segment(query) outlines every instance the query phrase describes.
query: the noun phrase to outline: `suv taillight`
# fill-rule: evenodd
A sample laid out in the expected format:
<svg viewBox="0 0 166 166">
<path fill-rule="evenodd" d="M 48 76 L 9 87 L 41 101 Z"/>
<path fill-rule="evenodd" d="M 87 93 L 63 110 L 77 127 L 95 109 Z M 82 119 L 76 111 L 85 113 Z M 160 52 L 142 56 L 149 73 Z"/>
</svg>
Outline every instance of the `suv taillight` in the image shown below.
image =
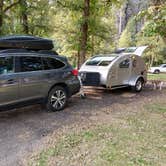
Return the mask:
<svg viewBox="0 0 166 166">
<path fill-rule="evenodd" d="M 74 76 L 78 76 L 78 70 L 77 69 L 74 69 L 73 68 L 72 73 Z"/>
</svg>

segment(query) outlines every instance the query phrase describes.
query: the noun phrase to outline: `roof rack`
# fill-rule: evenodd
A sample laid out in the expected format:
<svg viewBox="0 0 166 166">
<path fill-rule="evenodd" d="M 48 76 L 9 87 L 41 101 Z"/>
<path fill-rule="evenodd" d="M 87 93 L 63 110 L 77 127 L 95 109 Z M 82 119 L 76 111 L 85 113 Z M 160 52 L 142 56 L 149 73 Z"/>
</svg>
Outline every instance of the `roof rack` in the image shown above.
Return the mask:
<svg viewBox="0 0 166 166">
<path fill-rule="evenodd" d="M 53 55 L 57 55 L 59 54 L 55 51 L 51 50 L 38 50 L 40 51 L 35 51 L 42 54 L 49 54 Z"/>
<path fill-rule="evenodd" d="M 25 49 L 2 49 L 1 51 L 0 49 L 0 53 L 10 53 L 23 52 L 29 52 Z"/>
<path fill-rule="evenodd" d="M 0 54 L 5 53 L 37 53 L 44 54 L 49 55 L 47 54 L 52 55 L 57 55 L 59 54 L 55 51 L 51 50 L 36 50 L 38 51 L 34 50 L 20 49 L 2 49 L 4 50 L 0 50 Z"/>
<path fill-rule="evenodd" d="M 20 49 L 37 50 L 52 50 L 54 47 L 53 41 L 49 39 L 33 36 L 19 35 L 13 35 L 15 36 L 11 35 L 13 36 L 8 36 L 0 37 L 0 48 L 3 49 Z"/>
<path fill-rule="evenodd" d="M 0 40 L 26 40 L 24 39 L 29 40 L 34 40 L 35 39 L 42 40 L 43 38 L 30 35 L 8 35 L 10 36 L 6 36 L 0 37 Z M 46 40 L 47 40 L 47 39 L 46 38 Z"/>
</svg>

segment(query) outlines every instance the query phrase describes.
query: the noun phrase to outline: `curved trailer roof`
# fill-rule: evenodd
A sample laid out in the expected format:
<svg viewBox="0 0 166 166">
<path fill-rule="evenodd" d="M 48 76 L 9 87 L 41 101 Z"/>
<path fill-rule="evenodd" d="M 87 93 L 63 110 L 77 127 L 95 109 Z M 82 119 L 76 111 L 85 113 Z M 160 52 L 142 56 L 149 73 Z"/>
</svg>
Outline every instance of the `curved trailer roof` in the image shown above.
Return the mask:
<svg viewBox="0 0 166 166">
<path fill-rule="evenodd" d="M 145 48 L 148 48 L 148 46 L 140 46 L 138 47 L 132 47 L 124 48 L 120 48 L 115 51 L 115 53 L 120 54 L 132 54 L 140 56 L 142 56 L 143 52 L 147 49 Z"/>
</svg>

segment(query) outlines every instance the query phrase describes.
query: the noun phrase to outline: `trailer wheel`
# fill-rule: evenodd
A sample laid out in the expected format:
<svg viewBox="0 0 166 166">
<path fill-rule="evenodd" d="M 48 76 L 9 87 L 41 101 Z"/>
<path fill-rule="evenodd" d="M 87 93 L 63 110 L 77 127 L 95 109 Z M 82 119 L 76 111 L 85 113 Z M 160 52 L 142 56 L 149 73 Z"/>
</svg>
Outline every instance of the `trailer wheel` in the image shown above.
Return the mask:
<svg viewBox="0 0 166 166">
<path fill-rule="evenodd" d="M 136 83 L 134 87 L 131 88 L 136 92 L 141 92 L 143 88 L 144 82 L 145 81 L 141 78 L 139 78 Z"/>
<path fill-rule="evenodd" d="M 80 97 L 82 99 L 86 99 L 86 97 L 87 97 L 85 93 L 83 94 L 81 94 Z"/>
</svg>

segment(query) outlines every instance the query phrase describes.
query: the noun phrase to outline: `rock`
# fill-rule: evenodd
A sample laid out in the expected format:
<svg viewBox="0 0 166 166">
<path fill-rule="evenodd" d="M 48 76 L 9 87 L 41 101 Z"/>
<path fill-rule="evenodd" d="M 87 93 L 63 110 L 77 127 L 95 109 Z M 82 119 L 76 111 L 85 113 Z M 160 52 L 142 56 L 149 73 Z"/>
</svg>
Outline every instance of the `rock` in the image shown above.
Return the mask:
<svg viewBox="0 0 166 166">
<path fill-rule="evenodd" d="M 119 36 L 120 36 L 124 29 L 125 29 L 128 22 L 131 18 L 139 13 L 139 11 L 141 11 L 147 9 L 149 5 L 149 2 L 145 0 L 128 0 L 117 13 L 117 27 L 119 32 Z M 136 32 L 139 32 L 142 27 L 144 23 L 145 22 L 137 22 L 136 25 Z"/>
</svg>

